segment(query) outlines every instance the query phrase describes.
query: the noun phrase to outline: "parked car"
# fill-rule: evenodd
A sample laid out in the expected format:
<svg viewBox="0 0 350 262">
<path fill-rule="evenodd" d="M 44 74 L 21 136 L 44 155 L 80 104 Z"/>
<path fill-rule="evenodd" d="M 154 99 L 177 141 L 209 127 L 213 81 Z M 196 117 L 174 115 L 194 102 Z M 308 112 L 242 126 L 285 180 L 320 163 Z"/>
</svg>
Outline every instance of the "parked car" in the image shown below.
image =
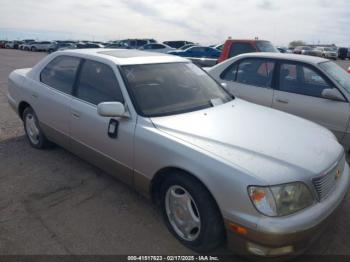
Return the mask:
<svg viewBox="0 0 350 262">
<path fill-rule="evenodd" d="M 52 42 L 48 41 L 40 41 L 38 42 L 34 42 L 29 45 L 29 50 L 34 52 L 39 51 L 45 51 L 47 52 L 52 44 Z"/>
<path fill-rule="evenodd" d="M 178 49 L 181 47 L 183 47 L 185 45 L 190 44 L 194 44 L 193 42 L 180 40 L 181 41 L 164 41 L 163 44 L 165 44 L 173 48 Z"/>
<path fill-rule="evenodd" d="M 336 48 L 328 47 L 317 47 L 316 49 L 320 51 L 322 53 L 319 55 L 325 58 L 336 60 L 338 56 L 338 52 Z"/>
<path fill-rule="evenodd" d="M 243 53 L 260 52 L 279 52 L 269 41 L 261 40 L 241 40 L 230 39 L 226 40 L 222 51 L 220 56 L 218 60 L 218 63 L 225 61 L 225 60 Z"/>
<path fill-rule="evenodd" d="M 51 44 L 48 49 L 48 53 L 51 53 L 59 50 L 76 49 L 77 47 L 74 43 L 70 42 L 55 42 Z"/>
<path fill-rule="evenodd" d="M 18 49 L 23 50 L 24 50 L 24 46 L 25 46 L 34 42 L 36 41 L 32 39 L 24 39 L 26 40 L 22 40 L 20 46 L 19 44 Z"/>
<path fill-rule="evenodd" d="M 124 39 L 126 40 L 121 40 L 117 42 L 119 44 L 120 48 L 129 49 L 138 49 L 143 46 L 147 44 L 154 43 L 156 43 L 156 40 L 152 39 Z"/>
<path fill-rule="evenodd" d="M 234 98 L 202 70 L 185 59 L 175 56 L 126 50 L 72 50 L 52 53 L 31 69 L 20 69 L 10 73 L 8 87 L 9 103 L 24 122 L 24 128 L 30 145 L 37 149 L 46 148 L 51 140 L 122 180 L 159 204 L 167 227 L 181 243 L 197 252 L 208 252 L 227 240 L 229 247 L 239 253 L 248 253 L 263 256 L 287 255 L 302 252 L 331 221 L 330 217 L 341 203 L 348 191 L 350 182 L 349 167 L 345 159 L 344 150 L 329 131 L 316 124 L 282 112 Z"/>
<path fill-rule="evenodd" d="M 294 54 L 257 54 L 249 54 L 240 56 L 218 65 L 208 70 L 209 74 L 213 76 L 216 80 L 227 85 L 227 89 L 230 93 L 248 101 L 283 111 L 308 119 L 326 127 L 331 130 L 347 150 L 350 148 L 350 127 L 348 126 L 350 117 L 350 75 L 335 63 L 323 58 L 294 55 Z"/>
<path fill-rule="evenodd" d="M 295 48 L 294 47 L 293 53 L 296 54 L 307 55 L 312 56 L 316 56 L 320 57 L 322 56 L 322 52 L 319 50 L 315 48 L 308 46 L 299 46 Z"/>
<path fill-rule="evenodd" d="M 201 46 L 193 46 L 183 50 L 176 50 L 168 52 L 169 54 L 176 55 L 184 57 L 199 58 L 219 58 L 219 57 L 221 53 L 219 50 L 209 47 Z"/>
<path fill-rule="evenodd" d="M 348 52 L 348 48 L 339 47 L 337 52 L 338 54 L 338 58 L 342 60 L 345 60 L 347 57 Z"/>
<path fill-rule="evenodd" d="M 18 47 L 20 44 L 20 42 L 18 41 L 9 41 L 5 43 L 5 48 L 10 49 L 18 49 Z"/>
<path fill-rule="evenodd" d="M 171 47 L 164 44 L 156 43 L 149 43 L 151 44 L 147 44 L 139 48 L 141 50 L 153 52 L 165 53 L 169 53 L 167 52 L 172 51 L 176 49 L 172 48 Z"/>
</svg>

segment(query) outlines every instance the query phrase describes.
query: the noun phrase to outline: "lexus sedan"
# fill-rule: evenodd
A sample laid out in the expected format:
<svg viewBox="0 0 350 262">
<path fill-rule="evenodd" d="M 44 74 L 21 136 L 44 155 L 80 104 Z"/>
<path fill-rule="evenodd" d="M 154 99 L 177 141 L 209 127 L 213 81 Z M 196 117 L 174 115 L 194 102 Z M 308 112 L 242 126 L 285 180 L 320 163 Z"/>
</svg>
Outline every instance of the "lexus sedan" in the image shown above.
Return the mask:
<svg viewBox="0 0 350 262">
<path fill-rule="evenodd" d="M 209 74 L 213 76 L 216 80 L 224 84 L 229 92 L 245 100 L 293 114 L 315 122 L 326 127 L 334 133 L 338 139 L 344 146 L 347 151 L 350 147 L 350 128 L 349 124 L 350 116 L 350 75 L 342 68 L 332 61 L 322 58 L 289 54 L 267 53 L 251 53 L 231 59 L 208 70 Z"/>
<path fill-rule="evenodd" d="M 26 134 L 30 145 L 38 149 L 46 148 L 52 143 L 58 144 L 120 179 L 154 201 L 161 208 L 166 226 L 183 245 L 198 252 L 207 252 L 226 242 L 231 249 L 240 254 L 251 254 L 261 256 L 276 256 L 297 254 L 305 250 L 310 242 L 318 236 L 329 223 L 348 191 L 350 178 L 343 148 L 329 130 L 306 120 L 236 98 L 226 91 L 204 71 L 187 60 L 180 57 L 134 50 L 96 49 L 59 51 L 49 55 L 31 69 L 19 69 L 12 72 L 9 77 L 8 101 L 23 121 Z"/>
</svg>

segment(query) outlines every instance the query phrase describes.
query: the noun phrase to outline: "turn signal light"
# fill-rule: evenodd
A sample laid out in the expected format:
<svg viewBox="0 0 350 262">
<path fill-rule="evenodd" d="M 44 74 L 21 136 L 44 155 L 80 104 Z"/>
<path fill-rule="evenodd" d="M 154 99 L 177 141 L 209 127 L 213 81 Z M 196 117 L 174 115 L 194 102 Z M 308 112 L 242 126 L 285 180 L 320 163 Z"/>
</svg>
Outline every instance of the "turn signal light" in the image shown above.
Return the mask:
<svg viewBox="0 0 350 262">
<path fill-rule="evenodd" d="M 241 235 L 246 235 L 247 233 L 247 229 L 243 227 L 233 224 L 234 223 L 229 223 L 229 228 L 234 232 Z"/>
</svg>

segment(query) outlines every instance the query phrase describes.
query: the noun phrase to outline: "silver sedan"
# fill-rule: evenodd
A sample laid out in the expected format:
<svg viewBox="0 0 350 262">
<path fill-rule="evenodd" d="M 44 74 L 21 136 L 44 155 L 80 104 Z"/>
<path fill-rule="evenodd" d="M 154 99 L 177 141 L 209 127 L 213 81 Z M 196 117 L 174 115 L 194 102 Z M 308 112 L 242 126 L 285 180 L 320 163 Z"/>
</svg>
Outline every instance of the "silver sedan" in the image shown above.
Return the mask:
<svg viewBox="0 0 350 262">
<path fill-rule="evenodd" d="M 333 132 L 347 151 L 350 147 L 350 128 L 349 124 L 350 116 L 350 75 L 343 69 L 332 61 L 322 58 L 291 54 L 265 53 L 252 53 L 236 57 L 222 63 L 212 68 L 208 69 L 209 74 L 219 82 L 225 85 L 227 90 L 234 95 L 248 101 L 290 113 L 299 116 L 317 123 L 327 128 Z"/>
<path fill-rule="evenodd" d="M 118 178 L 159 204 L 166 224 L 171 233 L 184 245 L 198 252 L 207 252 L 226 242 L 231 249 L 241 254 L 248 253 L 261 256 L 288 255 L 304 251 L 308 242 L 318 236 L 343 200 L 350 183 L 349 167 L 345 160 L 344 150 L 330 131 L 306 120 L 235 98 L 227 92 L 205 72 L 187 60 L 179 57 L 133 50 L 90 49 L 84 50 L 58 51 L 46 57 L 33 68 L 15 70 L 9 77 L 9 103 L 22 119 L 30 145 L 38 149 L 44 149 L 54 143 L 62 146 Z"/>
</svg>

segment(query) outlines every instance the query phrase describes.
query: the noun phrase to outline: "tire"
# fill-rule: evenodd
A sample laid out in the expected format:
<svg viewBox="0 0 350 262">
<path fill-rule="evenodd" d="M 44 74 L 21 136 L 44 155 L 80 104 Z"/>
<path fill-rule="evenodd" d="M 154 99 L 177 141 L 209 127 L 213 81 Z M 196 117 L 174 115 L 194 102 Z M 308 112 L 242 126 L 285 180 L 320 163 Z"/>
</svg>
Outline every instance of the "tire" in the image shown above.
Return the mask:
<svg viewBox="0 0 350 262">
<path fill-rule="evenodd" d="M 212 197 L 209 192 L 198 180 L 191 176 L 184 173 L 169 174 L 169 177 L 162 183 L 160 191 L 162 214 L 168 229 L 183 245 L 199 253 L 211 251 L 223 243 L 225 238 L 225 233 L 223 221 L 221 214 L 217 206 L 215 201 Z M 190 215 L 190 223 L 188 223 L 191 232 L 186 236 L 177 225 L 176 221 L 176 217 L 186 217 L 186 213 Z M 186 205 L 180 204 L 179 205 L 187 207 L 186 209 L 174 209 L 174 206 L 170 204 L 172 198 L 173 199 L 181 203 L 185 200 Z M 172 193 L 182 197 L 180 198 L 173 198 Z M 195 222 L 194 221 L 199 219 L 199 223 Z M 171 212 L 175 210 L 180 212 Z"/>
<path fill-rule="evenodd" d="M 30 49 L 32 52 L 36 52 L 38 50 L 34 47 L 30 47 L 32 48 Z"/>
<path fill-rule="evenodd" d="M 45 149 L 50 147 L 51 146 L 51 142 L 46 138 L 39 125 L 39 122 L 37 117 L 35 113 L 31 107 L 28 107 L 24 110 L 23 115 L 23 120 L 25 132 L 28 140 L 31 146 L 37 149 Z"/>
</svg>

